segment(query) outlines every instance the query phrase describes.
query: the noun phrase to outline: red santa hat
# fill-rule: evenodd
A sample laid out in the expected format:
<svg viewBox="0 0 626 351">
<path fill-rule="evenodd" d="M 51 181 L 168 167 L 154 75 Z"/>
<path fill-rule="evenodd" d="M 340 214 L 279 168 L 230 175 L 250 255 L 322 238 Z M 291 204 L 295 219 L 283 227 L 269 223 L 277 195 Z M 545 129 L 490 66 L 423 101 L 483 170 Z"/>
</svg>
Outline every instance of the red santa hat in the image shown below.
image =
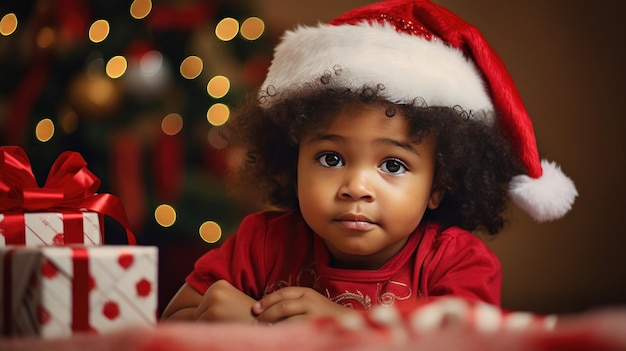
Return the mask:
<svg viewBox="0 0 626 351">
<path fill-rule="evenodd" d="M 333 83 L 343 87 L 357 89 L 367 86 L 384 86 L 383 95 L 387 100 L 397 103 L 413 103 L 417 97 L 430 106 L 459 106 L 468 111 L 487 113 L 472 113 L 473 118 L 480 118 L 486 124 L 502 126 L 509 135 L 511 144 L 528 172 L 512 177 L 509 186 L 509 194 L 512 201 L 538 221 L 548 221 L 562 217 L 569 211 L 577 194 L 574 184 L 555 163 L 540 160 L 532 124 L 518 92 L 502 61 L 477 29 L 448 10 L 427 0 L 388 0 L 352 10 L 325 24 L 309 27 L 302 26 L 286 33 L 275 50 L 274 57 L 261 91 L 267 97 L 271 98 L 274 92 L 283 89 L 297 89 L 327 74 L 334 75 Z"/>
</svg>

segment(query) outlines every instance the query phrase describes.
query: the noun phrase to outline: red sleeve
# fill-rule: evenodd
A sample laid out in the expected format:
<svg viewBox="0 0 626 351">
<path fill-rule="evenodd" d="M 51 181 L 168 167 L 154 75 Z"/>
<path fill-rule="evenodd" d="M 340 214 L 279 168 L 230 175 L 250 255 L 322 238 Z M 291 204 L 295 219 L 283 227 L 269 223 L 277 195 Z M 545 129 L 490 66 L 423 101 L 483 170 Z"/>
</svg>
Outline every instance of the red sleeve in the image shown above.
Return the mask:
<svg viewBox="0 0 626 351">
<path fill-rule="evenodd" d="M 500 306 L 501 282 L 501 265 L 496 255 L 478 238 L 472 234 L 459 229 L 449 229 L 437 238 L 433 244 L 434 253 L 431 260 L 425 262 L 423 276 L 426 280 L 428 296 L 433 297 L 437 296 L 452 295 L 482 301 Z"/>
<path fill-rule="evenodd" d="M 186 278 L 186 282 L 203 295 L 215 281 L 223 279 L 253 298 L 260 298 L 263 293 L 267 263 L 265 254 L 267 227 L 267 216 L 263 213 L 257 213 L 246 217 L 241 223 L 236 233 L 226 239 L 220 247 L 210 250 L 198 259 L 195 264 L 194 269 Z"/>
</svg>

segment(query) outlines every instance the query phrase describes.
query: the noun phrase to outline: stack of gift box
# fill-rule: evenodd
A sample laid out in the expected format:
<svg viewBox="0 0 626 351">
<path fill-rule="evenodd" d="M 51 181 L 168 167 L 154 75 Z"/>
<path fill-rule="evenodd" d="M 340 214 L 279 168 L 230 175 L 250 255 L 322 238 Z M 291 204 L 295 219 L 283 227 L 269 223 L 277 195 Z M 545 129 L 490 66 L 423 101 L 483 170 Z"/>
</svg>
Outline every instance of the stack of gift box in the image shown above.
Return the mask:
<svg viewBox="0 0 626 351">
<path fill-rule="evenodd" d="M 87 169 L 85 160 L 76 152 L 63 152 L 52 167 L 44 186 L 39 187 L 32 172 L 29 159 L 20 147 L 0 147 L 0 337 L 18 336 L 65 337 L 81 333 L 105 333 L 132 326 L 155 325 L 157 316 L 157 267 L 158 253 L 156 247 L 137 245 L 120 200 L 111 194 L 97 194 L 100 180 Z M 104 229 L 104 215 L 113 218 L 126 230 L 128 245 L 107 245 Z"/>
</svg>

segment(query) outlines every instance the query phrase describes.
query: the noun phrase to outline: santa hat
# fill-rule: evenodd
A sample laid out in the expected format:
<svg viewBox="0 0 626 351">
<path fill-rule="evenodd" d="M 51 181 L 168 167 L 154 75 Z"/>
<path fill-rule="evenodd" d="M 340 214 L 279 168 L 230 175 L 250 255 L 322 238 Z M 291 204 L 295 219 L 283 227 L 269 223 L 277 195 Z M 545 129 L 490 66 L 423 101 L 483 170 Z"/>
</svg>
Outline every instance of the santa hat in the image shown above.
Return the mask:
<svg viewBox="0 0 626 351">
<path fill-rule="evenodd" d="M 577 194 L 574 184 L 555 163 L 540 160 L 532 124 L 518 92 L 502 61 L 477 29 L 446 9 L 427 0 L 388 0 L 352 10 L 325 24 L 309 27 L 302 26 L 286 33 L 275 50 L 274 57 L 261 91 L 270 105 L 275 91 L 286 89 L 292 91 L 326 75 L 333 75 L 333 83 L 343 87 L 357 89 L 369 86 L 381 86 L 383 95 L 387 100 L 397 103 L 412 103 L 418 98 L 429 106 L 459 106 L 472 113 L 473 118 L 481 118 L 484 123 L 493 124 L 493 119 L 506 130 L 515 151 L 528 172 L 512 177 L 509 186 L 509 195 L 514 203 L 538 221 L 546 221 L 560 218 L 569 211 Z"/>
</svg>

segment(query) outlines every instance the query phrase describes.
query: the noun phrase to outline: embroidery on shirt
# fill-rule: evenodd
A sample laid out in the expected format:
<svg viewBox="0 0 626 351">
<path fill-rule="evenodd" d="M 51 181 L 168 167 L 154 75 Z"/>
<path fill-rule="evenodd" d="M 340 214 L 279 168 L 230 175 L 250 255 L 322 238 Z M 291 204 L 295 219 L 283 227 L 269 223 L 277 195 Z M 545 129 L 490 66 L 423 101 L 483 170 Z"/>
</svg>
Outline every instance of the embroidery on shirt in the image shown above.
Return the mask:
<svg viewBox="0 0 626 351">
<path fill-rule="evenodd" d="M 353 292 L 346 290 L 340 294 L 333 295 L 328 288 L 320 287 L 320 277 L 313 265 L 303 268 L 294 279 L 293 275 L 289 275 L 286 280 L 282 280 L 266 285 L 264 296 L 282 288 L 292 286 L 309 287 L 321 293 L 323 292 L 329 300 L 350 308 L 369 310 L 372 306 L 372 297 L 359 290 Z M 390 306 L 399 301 L 410 299 L 413 295 L 411 287 L 405 283 L 392 280 L 382 283 L 377 283 L 376 290 L 376 303 L 381 305 Z"/>
<path fill-rule="evenodd" d="M 334 302 L 342 305 L 346 307 L 354 308 L 353 302 L 357 303 L 365 309 L 368 310 L 371 308 L 371 300 L 370 296 L 363 294 L 360 290 L 354 293 L 347 291 L 334 297 L 331 296 L 330 292 L 326 288 L 326 295 L 330 300 Z"/>
<path fill-rule="evenodd" d="M 390 306 L 394 304 L 397 299 L 401 301 L 409 299 L 412 295 L 412 291 L 411 287 L 404 283 L 390 280 L 385 284 L 386 286 L 381 289 L 380 283 L 377 284 L 378 298 L 379 298 L 378 303 L 382 305 Z"/>
</svg>

